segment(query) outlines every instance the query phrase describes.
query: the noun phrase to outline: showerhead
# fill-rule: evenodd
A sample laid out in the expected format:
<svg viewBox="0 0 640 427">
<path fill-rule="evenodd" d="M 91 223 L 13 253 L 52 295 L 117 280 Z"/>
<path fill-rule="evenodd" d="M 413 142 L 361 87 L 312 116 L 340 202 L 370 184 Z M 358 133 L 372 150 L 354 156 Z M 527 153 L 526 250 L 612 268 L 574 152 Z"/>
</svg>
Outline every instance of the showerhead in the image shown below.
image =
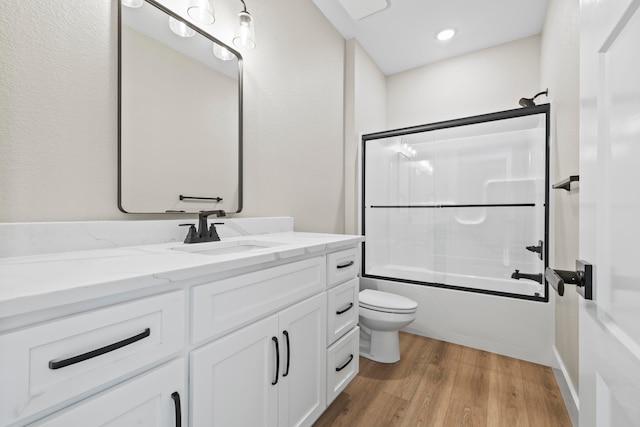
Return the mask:
<svg viewBox="0 0 640 427">
<path fill-rule="evenodd" d="M 536 105 L 534 101 L 537 97 L 544 94 L 544 95 L 548 95 L 548 89 L 535 95 L 534 97 L 530 98 L 521 98 L 519 101 L 519 105 L 523 107 L 531 107 Z"/>
</svg>

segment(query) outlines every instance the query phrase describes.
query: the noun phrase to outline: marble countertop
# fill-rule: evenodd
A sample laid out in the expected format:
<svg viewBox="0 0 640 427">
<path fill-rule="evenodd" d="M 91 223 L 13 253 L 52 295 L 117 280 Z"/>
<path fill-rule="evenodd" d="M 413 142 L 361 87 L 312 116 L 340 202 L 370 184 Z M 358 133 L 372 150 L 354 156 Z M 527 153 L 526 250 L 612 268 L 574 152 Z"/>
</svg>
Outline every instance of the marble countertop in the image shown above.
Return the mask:
<svg viewBox="0 0 640 427">
<path fill-rule="evenodd" d="M 173 249 L 187 246 L 190 251 L 198 245 L 216 245 L 209 243 L 185 245 L 181 243 L 170 243 L 25 256 L 0 258 L 0 318 L 29 312 L 152 286 L 264 264 L 307 254 L 319 254 L 354 245 L 363 240 L 362 236 L 292 232 L 283 232 L 222 239 L 222 243 L 238 242 L 249 246 L 252 242 L 270 242 L 273 246 L 227 254 L 209 255 Z"/>
</svg>

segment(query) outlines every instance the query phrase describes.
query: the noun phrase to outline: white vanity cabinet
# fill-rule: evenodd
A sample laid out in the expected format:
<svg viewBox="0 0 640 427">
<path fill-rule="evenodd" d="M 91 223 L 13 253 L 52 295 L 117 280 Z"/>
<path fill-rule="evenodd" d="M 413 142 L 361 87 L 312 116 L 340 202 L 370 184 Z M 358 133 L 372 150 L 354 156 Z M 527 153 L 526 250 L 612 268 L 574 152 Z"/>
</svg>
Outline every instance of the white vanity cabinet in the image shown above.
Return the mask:
<svg viewBox="0 0 640 427">
<path fill-rule="evenodd" d="M 180 254 L 187 264 L 183 269 L 172 253 L 144 249 L 141 254 L 129 249 L 120 258 L 107 252 L 103 269 L 99 274 L 114 279 L 91 279 L 94 270 L 87 271 L 73 288 L 61 279 L 51 279 L 61 290 L 51 293 L 56 302 L 49 302 L 46 291 L 21 303 L 22 311 L 9 304 L 0 284 L 0 306 L 14 310 L 11 316 L 0 311 L 0 427 L 47 426 L 153 426 L 158 427 L 311 426 L 358 371 L 357 281 L 358 262 L 356 248 L 359 237 L 295 234 L 287 238 L 295 242 L 274 255 L 260 251 L 253 257 L 206 258 L 202 255 Z M 172 261 L 176 267 L 161 274 L 128 273 L 131 264 L 119 264 L 133 252 L 132 263 L 158 255 L 158 262 Z M 68 262 L 63 256 L 52 272 L 77 269 L 77 256 L 69 256 Z M 19 262 L 11 266 L 13 277 L 25 277 Z M 51 286 L 44 274 L 41 287 Z M 41 268 L 47 273 L 52 267 L 46 265 Z"/>
<path fill-rule="evenodd" d="M 34 427 L 109 426 L 117 427 L 134 426 L 167 427 L 186 426 L 186 412 L 187 408 L 185 380 L 186 380 L 184 359 L 179 359 L 144 374 L 70 407 L 40 421 L 30 425 Z"/>
<path fill-rule="evenodd" d="M 179 290 L 103 308 L 20 329 L 6 334 L 0 334 L 0 426 L 23 425 L 23 420 L 40 412 L 127 376 L 177 352 L 185 346 L 185 292 Z"/>
<path fill-rule="evenodd" d="M 359 345 L 358 310 L 359 281 L 356 276 L 358 271 L 358 260 L 356 248 L 350 248 L 339 252 L 331 253 L 327 256 L 328 306 L 327 351 L 327 405 L 329 405 L 357 374 L 359 369 Z"/>
<path fill-rule="evenodd" d="M 325 373 L 326 295 L 321 293 L 219 339 L 192 352 L 190 369 L 192 414 L 191 419 L 193 426 L 288 426 L 311 425 L 326 408 L 325 394 L 326 390 Z"/>
</svg>

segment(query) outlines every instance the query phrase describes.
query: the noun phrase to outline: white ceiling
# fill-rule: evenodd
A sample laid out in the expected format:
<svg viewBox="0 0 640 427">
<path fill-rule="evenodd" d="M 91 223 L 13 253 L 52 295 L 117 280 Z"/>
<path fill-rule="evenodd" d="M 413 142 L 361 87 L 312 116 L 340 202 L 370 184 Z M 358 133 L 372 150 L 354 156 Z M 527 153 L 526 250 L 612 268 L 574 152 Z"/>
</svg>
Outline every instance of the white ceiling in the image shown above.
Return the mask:
<svg viewBox="0 0 640 427">
<path fill-rule="evenodd" d="M 359 20 L 352 20 L 341 3 L 355 3 L 358 9 L 367 8 L 362 0 L 312 0 L 345 39 L 355 38 L 379 67 L 386 76 L 451 57 L 534 35 L 541 32 L 549 0 L 387 0 L 388 7 L 368 15 Z M 449 27 L 455 27 L 458 35 L 446 42 L 440 42 L 435 38 L 436 32 Z"/>
</svg>

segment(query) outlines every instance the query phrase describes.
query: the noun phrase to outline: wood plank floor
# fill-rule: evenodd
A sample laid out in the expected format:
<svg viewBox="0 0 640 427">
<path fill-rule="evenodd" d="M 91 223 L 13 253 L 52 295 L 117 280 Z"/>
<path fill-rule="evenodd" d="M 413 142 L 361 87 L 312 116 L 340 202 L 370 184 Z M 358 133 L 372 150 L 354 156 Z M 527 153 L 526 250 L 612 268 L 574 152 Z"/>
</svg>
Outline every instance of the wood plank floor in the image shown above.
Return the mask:
<svg viewBox="0 0 640 427">
<path fill-rule="evenodd" d="M 360 357 L 360 373 L 336 399 L 314 426 L 361 426 L 365 427 L 416 426 L 469 426 L 506 427 L 526 426 L 531 427 L 572 426 L 551 368 L 488 352 L 402 332 L 400 338 L 402 360 L 395 364 L 381 364 Z"/>
</svg>

